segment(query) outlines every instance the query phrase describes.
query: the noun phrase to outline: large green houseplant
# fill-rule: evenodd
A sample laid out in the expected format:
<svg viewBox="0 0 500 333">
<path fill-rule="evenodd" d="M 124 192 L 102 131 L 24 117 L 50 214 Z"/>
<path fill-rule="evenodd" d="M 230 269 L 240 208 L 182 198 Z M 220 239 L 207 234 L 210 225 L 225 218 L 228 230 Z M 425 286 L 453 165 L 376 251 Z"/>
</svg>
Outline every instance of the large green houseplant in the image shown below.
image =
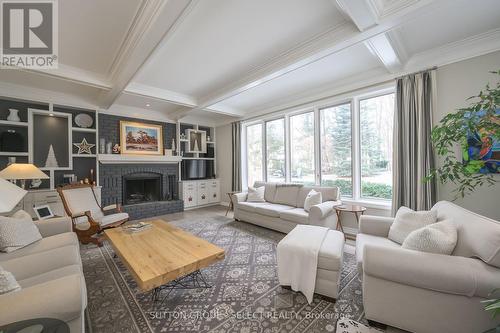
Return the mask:
<svg viewBox="0 0 500 333">
<path fill-rule="evenodd" d="M 500 141 L 500 81 L 493 87 L 487 84 L 484 90 L 477 95 L 469 98 L 473 102 L 469 107 L 458 109 L 457 112 L 446 115 L 432 131 L 431 138 L 437 153 L 443 160 L 441 166 L 431 171 L 426 180 L 438 178 L 441 183 L 453 183 L 456 187 L 454 191 L 455 199 L 471 193 L 477 188 L 485 184 L 494 185 L 499 179 L 494 177 L 494 173 L 499 172 L 500 162 L 490 159 L 493 152 L 493 143 Z M 462 151 L 462 156 L 457 157 L 455 148 L 458 144 Z M 500 77 L 500 70 L 492 73 Z"/>
<path fill-rule="evenodd" d="M 500 314 L 500 298 L 493 298 L 488 300 L 483 301 L 481 302 L 485 304 L 485 310 L 488 311 L 492 312 L 492 318 L 494 318 L 498 315 Z M 484 333 L 500 333 L 500 326 L 497 326 L 497 327 L 487 331 L 487 332 Z M 500 293 L 500 289 L 495 289 L 490 295 L 490 297 L 494 297 L 496 293 L 497 297 Z"/>
</svg>

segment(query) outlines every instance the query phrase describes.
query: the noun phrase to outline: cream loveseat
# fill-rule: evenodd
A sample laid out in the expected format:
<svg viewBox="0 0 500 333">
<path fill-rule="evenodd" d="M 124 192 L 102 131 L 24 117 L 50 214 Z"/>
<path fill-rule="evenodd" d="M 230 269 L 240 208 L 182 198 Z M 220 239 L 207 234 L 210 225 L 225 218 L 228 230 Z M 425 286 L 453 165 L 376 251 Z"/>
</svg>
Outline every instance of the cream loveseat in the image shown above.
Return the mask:
<svg viewBox="0 0 500 333">
<path fill-rule="evenodd" d="M 440 201 L 432 209 L 437 210 L 438 222 L 450 218 L 458 229 L 458 239 L 457 244 L 451 256 L 427 253 L 404 249 L 387 238 L 393 219 L 384 217 L 362 216 L 360 220 L 360 231 L 356 240 L 356 252 L 358 267 L 363 277 L 363 299 L 366 318 L 413 332 L 424 333 L 466 333 L 483 332 L 500 324 L 500 317 L 495 321 L 491 319 L 491 313 L 484 312 L 484 305 L 480 303 L 494 288 L 500 288 L 500 223 L 469 211 L 449 202 Z"/>
<path fill-rule="evenodd" d="M 333 187 L 305 186 L 277 183 L 256 182 L 253 187 L 258 187 L 265 186 L 264 198 L 266 202 L 246 202 L 247 193 L 241 193 L 235 194 L 233 198 L 234 206 L 234 219 L 248 222 L 285 233 L 289 232 L 298 224 L 305 224 L 323 226 L 335 229 L 337 220 L 334 206 L 341 204 L 339 200 L 340 195 L 338 187 Z M 322 193 L 322 203 L 318 205 L 312 206 L 309 212 L 304 210 L 304 202 L 307 195 L 312 189 Z"/>
<path fill-rule="evenodd" d="M 52 318 L 61 320 L 67 323 L 71 333 L 84 332 L 84 311 L 87 305 L 87 295 L 80 254 L 78 239 L 72 229 L 72 223 L 70 218 L 57 218 L 38 222 L 35 222 L 43 238 L 40 240 L 25 247 L 9 253 L 0 253 L 0 265 L 3 269 L 12 273 L 21 286 L 22 290 L 0 295 L 0 326 L 19 321 L 37 318 Z"/>
</svg>

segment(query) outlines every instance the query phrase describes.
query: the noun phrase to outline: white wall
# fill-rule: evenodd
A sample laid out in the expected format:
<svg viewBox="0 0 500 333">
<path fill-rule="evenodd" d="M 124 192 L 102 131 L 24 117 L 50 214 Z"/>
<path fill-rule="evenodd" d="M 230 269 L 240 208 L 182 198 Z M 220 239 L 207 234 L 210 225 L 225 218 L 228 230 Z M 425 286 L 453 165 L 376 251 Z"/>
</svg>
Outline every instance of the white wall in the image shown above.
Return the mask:
<svg viewBox="0 0 500 333">
<path fill-rule="evenodd" d="M 230 192 L 232 188 L 232 131 L 231 124 L 226 125 L 222 126 L 216 128 L 216 148 L 217 154 L 216 158 L 217 162 L 217 171 L 216 169 L 217 176 L 220 180 L 221 197 L 223 202 L 227 202 L 229 201 L 228 197 L 226 193 Z"/>
<path fill-rule="evenodd" d="M 468 106 L 470 102 L 465 100 L 470 96 L 478 94 L 480 90 L 484 89 L 486 83 L 493 84 L 497 82 L 498 75 L 489 74 L 489 71 L 500 70 L 500 51 L 482 56 L 448 65 L 438 68 L 437 73 L 437 109 L 434 115 L 434 125 L 438 124 L 439 120 L 443 118 L 446 114 L 454 112 L 458 108 Z M 456 200 L 455 203 L 470 210 L 500 221 L 500 183 L 492 187 L 484 186 L 476 190 L 473 194 L 461 199 Z M 438 186 L 438 196 L 439 200 L 453 200 L 455 194 L 452 194 L 453 186 L 448 184 Z M 499 181 L 500 175 L 494 175 Z"/>
</svg>

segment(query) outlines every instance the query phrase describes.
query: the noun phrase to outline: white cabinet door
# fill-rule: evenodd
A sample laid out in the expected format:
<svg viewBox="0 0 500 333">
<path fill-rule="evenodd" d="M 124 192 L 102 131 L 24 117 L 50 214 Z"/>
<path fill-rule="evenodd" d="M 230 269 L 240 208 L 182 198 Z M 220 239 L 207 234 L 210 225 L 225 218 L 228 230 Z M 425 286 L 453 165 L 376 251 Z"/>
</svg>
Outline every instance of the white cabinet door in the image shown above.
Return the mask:
<svg viewBox="0 0 500 333">
<path fill-rule="evenodd" d="M 182 187 L 184 206 L 187 207 L 192 207 L 198 205 L 197 198 L 197 189 L 196 182 L 184 182 L 182 183 Z"/>
<path fill-rule="evenodd" d="M 198 195 L 197 197 L 198 205 L 202 205 L 210 203 L 209 202 L 209 185 L 207 181 L 202 181 L 198 182 Z"/>
<path fill-rule="evenodd" d="M 209 202 L 211 203 L 215 203 L 220 201 L 220 190 L 219 181 L 217 180 L 213 180 L 208 182 L 209 184 Z"/>
</svg>

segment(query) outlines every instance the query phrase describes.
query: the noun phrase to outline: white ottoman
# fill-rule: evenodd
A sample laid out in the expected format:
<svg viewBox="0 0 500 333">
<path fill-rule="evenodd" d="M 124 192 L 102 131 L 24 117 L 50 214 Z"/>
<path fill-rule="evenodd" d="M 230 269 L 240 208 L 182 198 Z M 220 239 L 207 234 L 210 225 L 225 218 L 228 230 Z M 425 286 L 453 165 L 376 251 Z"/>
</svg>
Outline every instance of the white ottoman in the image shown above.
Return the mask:
<svg viewBox="0 0 500 333">
<path fill-rule="evenodd" d="M 337 298 L 340 280 L 343 258 L 343 252 L 345 241 L 343 233 L 335 230 L 329 230 L 319 250 L 315 286 L 314 292 L 318 294 L 332 298 Z M 286 285 L 282 287 L 289 289 Z M 290 232 L 293 233 L 295 229 Z M 298 244 L 294 246 L 301 246 Z"/>
</svg>

